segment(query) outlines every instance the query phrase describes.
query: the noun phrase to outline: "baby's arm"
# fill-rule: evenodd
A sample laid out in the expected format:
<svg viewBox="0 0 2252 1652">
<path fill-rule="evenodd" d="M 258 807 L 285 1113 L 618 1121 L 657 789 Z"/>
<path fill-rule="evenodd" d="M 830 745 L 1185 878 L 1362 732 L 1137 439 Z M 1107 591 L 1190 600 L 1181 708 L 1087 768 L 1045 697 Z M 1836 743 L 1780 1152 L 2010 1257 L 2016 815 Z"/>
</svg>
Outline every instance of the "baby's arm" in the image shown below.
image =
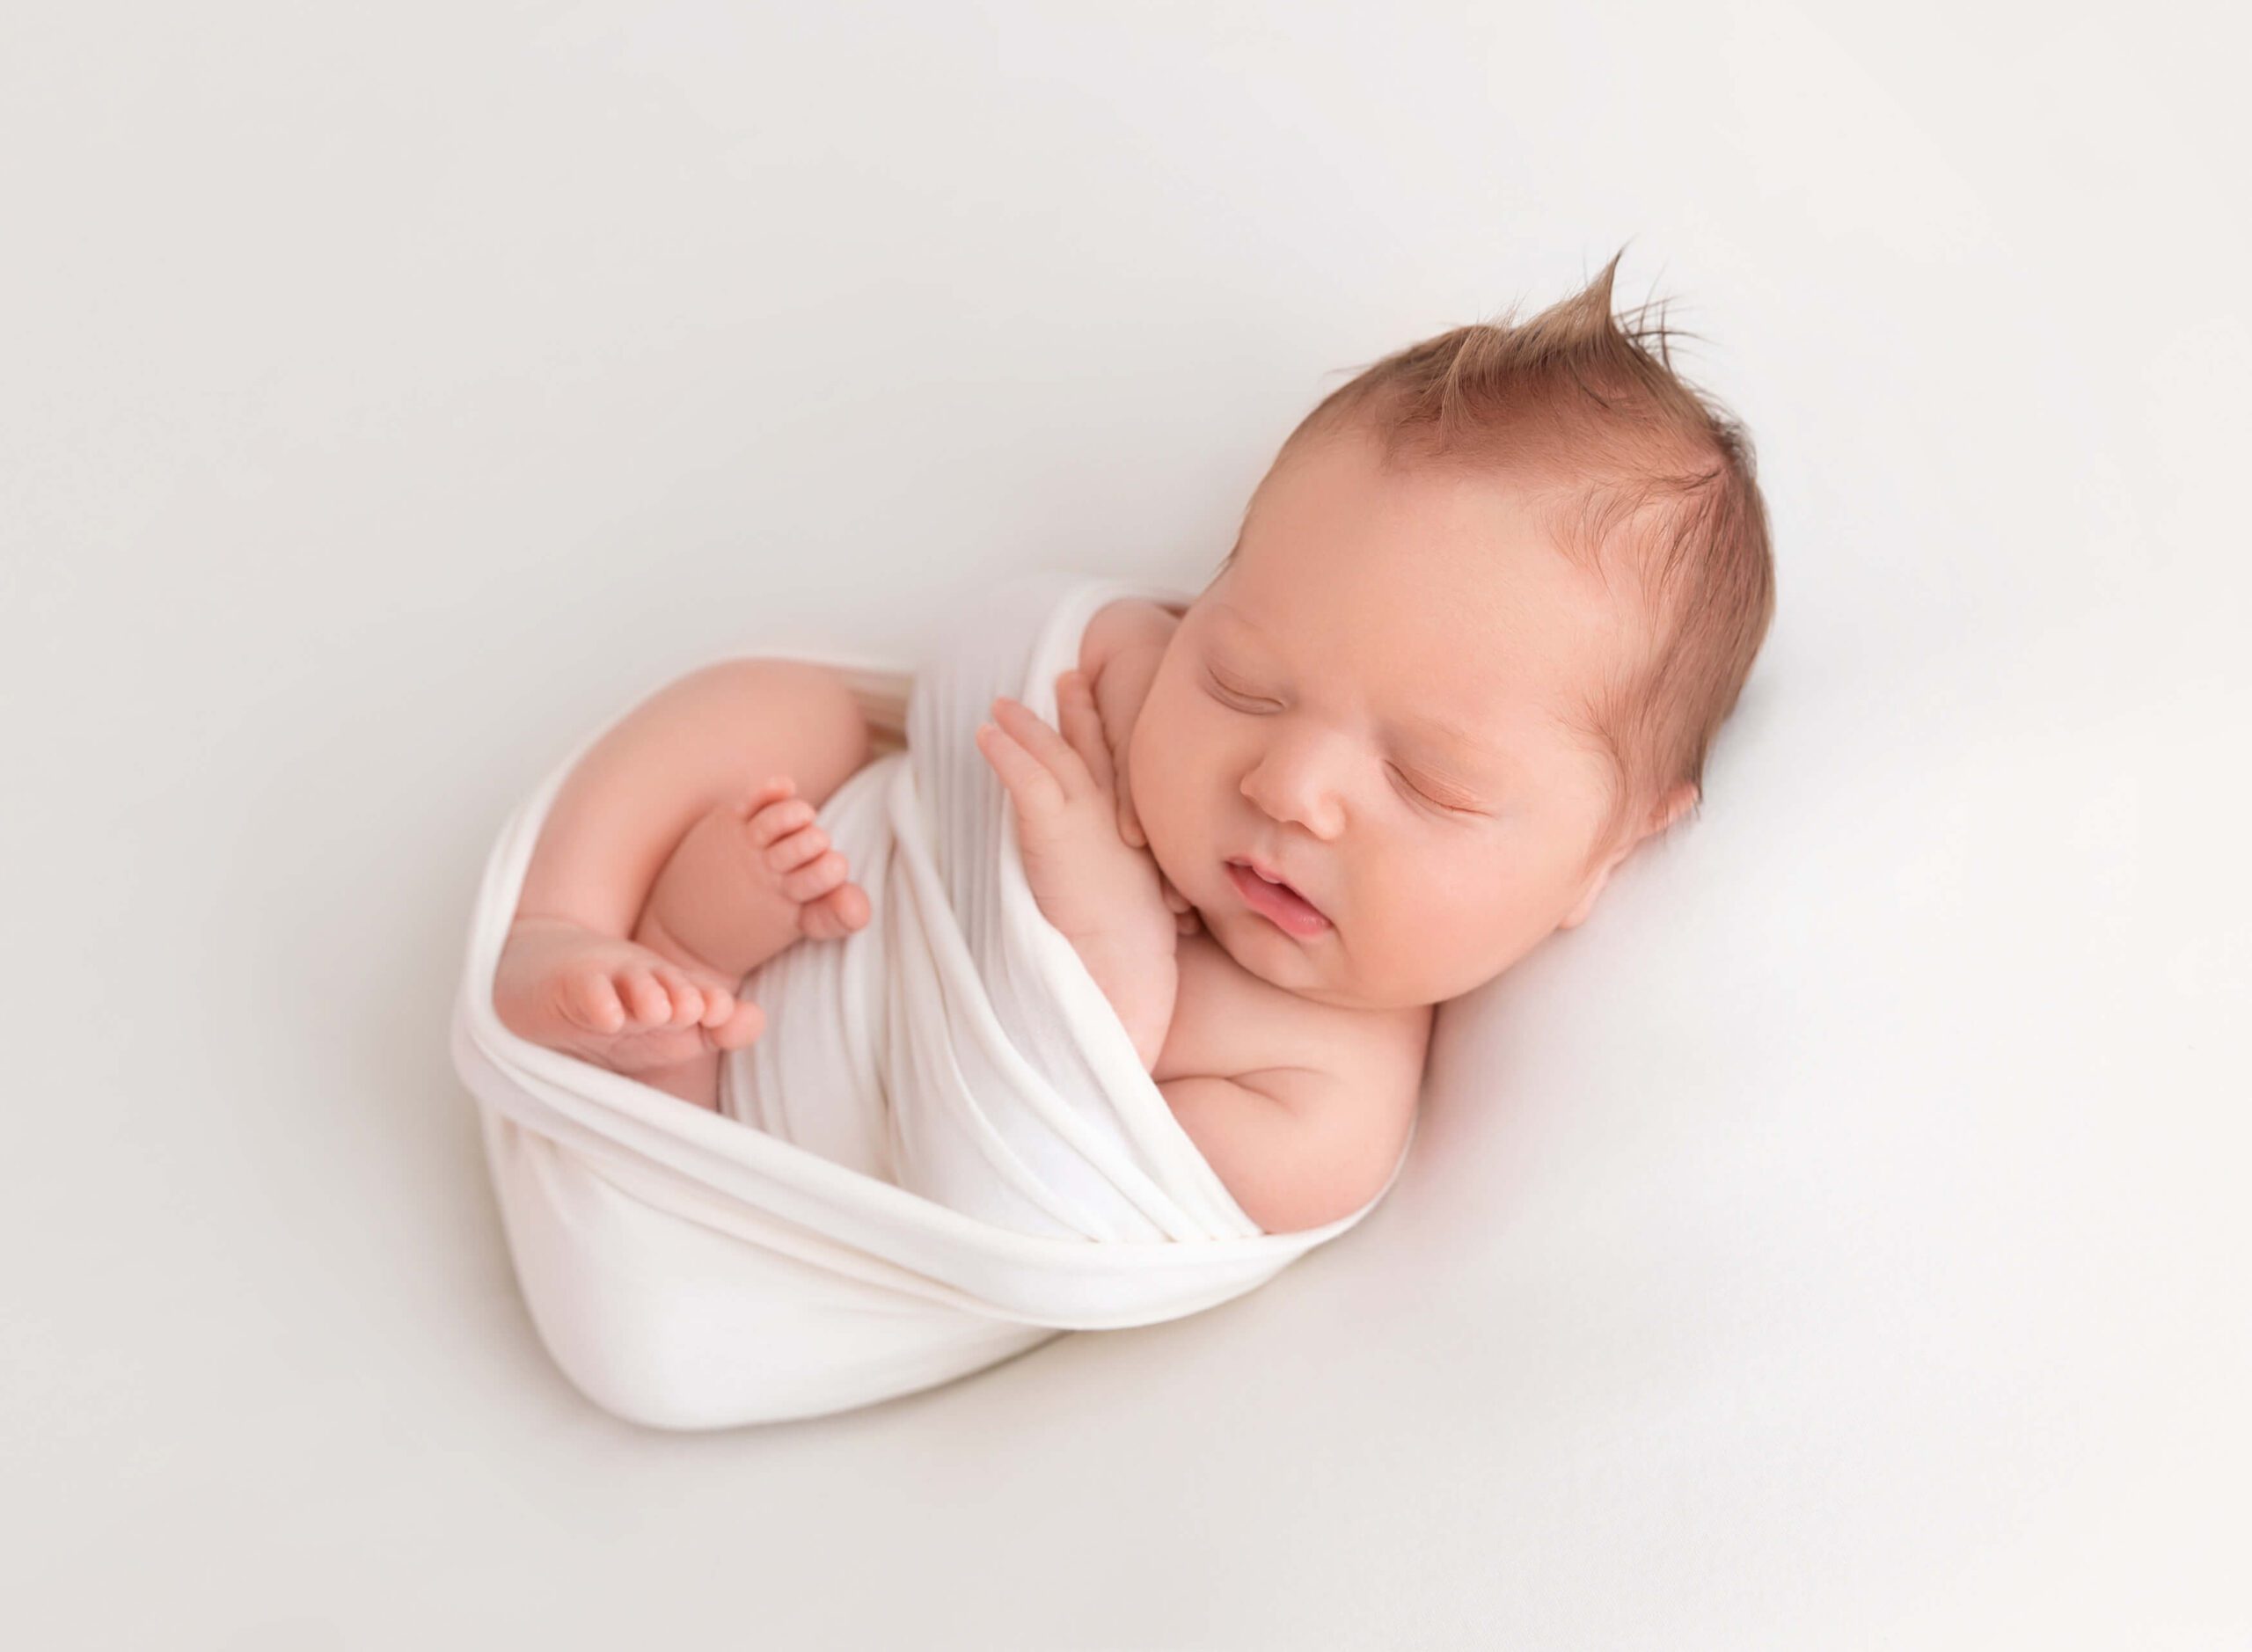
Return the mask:
<svg viewBox="0 0 2252 1652">
<path fill-rule="evenodd" d="M 1382 1190 L 1405 1147 L 1419 1096 L 1430 1022 L 1430 1011 L 1356 1012 L 1310 1004 L 1293 1005 L 1285 1016 L 1262 1015 L 1256 1005 L 1233 997 L 1197 1014 L 1177 1015 L 1152 1076 L 1177 1121 L 1247 1214 L 1268 1233 L 1315 1228 L 1360 1209 Z M 1260 1065 L 1281 1055 L 1290 1064 Z"/>
</svg>

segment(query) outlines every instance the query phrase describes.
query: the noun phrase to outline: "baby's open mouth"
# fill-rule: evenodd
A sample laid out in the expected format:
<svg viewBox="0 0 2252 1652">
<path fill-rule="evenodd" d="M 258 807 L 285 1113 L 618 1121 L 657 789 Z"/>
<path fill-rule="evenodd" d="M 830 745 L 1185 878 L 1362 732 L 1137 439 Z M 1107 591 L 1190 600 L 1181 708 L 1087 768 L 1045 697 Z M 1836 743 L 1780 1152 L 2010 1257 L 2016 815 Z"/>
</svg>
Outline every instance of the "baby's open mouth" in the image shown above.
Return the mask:
<svg viewBox="0 0 2252 1652">
<path fill-rule="evenodd" d="M 1303 938 L 1315 937 L 1332 927 L 1327 917 L 1287 883 L 1268 880 L 1247 862 L 1232 859 L 1225 863 L 1228 875 L 1246 903 L 1290 933 Z"/>
</svg>

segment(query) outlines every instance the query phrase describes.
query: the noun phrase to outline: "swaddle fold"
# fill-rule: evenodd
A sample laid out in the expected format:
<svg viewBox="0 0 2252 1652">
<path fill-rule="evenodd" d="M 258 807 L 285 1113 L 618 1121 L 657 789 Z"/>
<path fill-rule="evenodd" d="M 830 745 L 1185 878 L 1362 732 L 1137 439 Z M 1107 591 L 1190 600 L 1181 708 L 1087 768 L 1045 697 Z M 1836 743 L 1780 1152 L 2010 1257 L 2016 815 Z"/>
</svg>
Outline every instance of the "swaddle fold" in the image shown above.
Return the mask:
<svg viewBox="0 0 2252 1652">
<path fill-rule="evenodd" d="M 1351 1227 L 1383 1198 L 1317 1230 L 1266 1235 L 1246 1216 L 1174 1119 L 1107 1000 L 1066 939 L 1042 914 L 1025 876 L 1010 800 L 973 741 L 995 695 L 1009 693 L 1053 725 L 1056 686 L 1095 611 L 1122 596 L 1183 604 L 1189 596 L 1160 585 L 1047 571 L 980 593 L 918 670 L 840 655 L 807 655 L 841 671 L 888 747 L 825 799 L 816 816 L 871 899 L 869 924 L 844 939 L 801 940 L 749 974 L 743 990 L 767 1012 L 762 1037 L 722 1063 L 720 1115 L 508 1033 L 492 1011 L 493 976 L 545 811 L 595 730 L 516 810 L 494 847 L 479 898 L 451 1032 L 455 1064 L 479 1103 L 490 1169 L 521 1286 L 544 1341 L 567 1376 L 606 1409 L 658 1427 L 713 1427 L 834 1412 L 936 1385 L 1007 1357 L 1064 1331 L 1147 1324 L 1197 1312 L 1254 1288 L 1302 1254 Z"/>
</svg>

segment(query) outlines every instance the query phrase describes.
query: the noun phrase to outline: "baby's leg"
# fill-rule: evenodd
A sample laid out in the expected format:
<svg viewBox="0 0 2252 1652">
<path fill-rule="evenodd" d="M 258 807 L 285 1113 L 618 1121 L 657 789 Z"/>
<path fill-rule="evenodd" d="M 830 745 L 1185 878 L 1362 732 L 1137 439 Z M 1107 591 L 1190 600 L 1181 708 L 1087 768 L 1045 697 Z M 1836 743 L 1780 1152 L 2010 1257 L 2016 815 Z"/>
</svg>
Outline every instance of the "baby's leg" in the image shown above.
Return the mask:
<svg viewBox="0 0 2252 1652">
<path fill-rule="evenodd" d="M 734 981 L 696 958 L 655 948 L 636 937 L 661 871 L 715 810 L 737 808 L 770 776 L 789 776 L 800 797 L 815 807 L 869 757 L 870 736 L 856 700 L 836 673 L 812 662 L 746 658 L 707 668 L 667 685 L 604 734 L 567 776 L 544 824 L 494 986 L 496 1012 L 520 1036 L 626 1071 L 706 1107 L 714 1104 L 719 1053 L 750 1042 L 764 1024 L 757 1006 L 733 1002 Z M 842 882 L 818 899 L 841 932 L 867 920 L 866 894 Z"/>
</svg>

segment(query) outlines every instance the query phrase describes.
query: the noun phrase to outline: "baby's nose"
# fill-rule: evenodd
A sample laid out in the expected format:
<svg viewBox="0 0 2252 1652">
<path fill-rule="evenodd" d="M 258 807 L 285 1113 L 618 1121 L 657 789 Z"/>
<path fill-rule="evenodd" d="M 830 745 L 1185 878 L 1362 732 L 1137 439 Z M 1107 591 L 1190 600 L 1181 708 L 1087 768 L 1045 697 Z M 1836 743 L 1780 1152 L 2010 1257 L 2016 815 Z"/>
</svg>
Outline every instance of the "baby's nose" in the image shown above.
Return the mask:
<svg viewBox="0 0 2252 1652">
<path fill-rule="evenodd" d="M 1279 822 L 1301 825 L 1320 838 L 1333 838 L 1342 828 L 1343 812 L 1338 789 L 1329 779 L 1330 770 L 1310 742 L 1298 746 L 1279 745 L 1271 749 L 1245 777 L 1240 788 L 1244 795 L 1267 815 Z"/>
</svg>

